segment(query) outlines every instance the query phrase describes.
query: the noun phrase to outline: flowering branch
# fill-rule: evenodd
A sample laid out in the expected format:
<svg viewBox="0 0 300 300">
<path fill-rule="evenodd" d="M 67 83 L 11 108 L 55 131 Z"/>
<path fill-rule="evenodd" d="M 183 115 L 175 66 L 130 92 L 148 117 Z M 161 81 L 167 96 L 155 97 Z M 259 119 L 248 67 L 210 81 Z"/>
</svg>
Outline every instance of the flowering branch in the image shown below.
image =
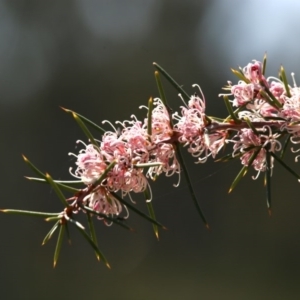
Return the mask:
<svg viewBox="0 0 300 300">
<path fill-rule="evenodd" d="M 263 63 L 254 60 L 245 67 L 231 71 L 240 79 L 236 85 L 230 82 L 224 87 L 225 93 L 218 95 L 223 97 L 229 114 L 225 119 L 206 115 L 206 100 L 199 85 L 194 85 L 200 93 L 191 96 L 160 66 L 154 62 L 156 80 L 160 98 L 149 99 L 148 106 L 140 106 L 148 111 L 146 118 L 140 122 L 133 114 L 129 120 L 115 122 L 122 130 L 116 129 L 114 125 L 108 121 L 102 121 L 111 125 L 111 130 L 106 130 L 83 116 L 71 110 L 62 108 L 66 112 L 71 114 L 88 139 L 88 143 L 76 141 L 83 148 L 77 153 L 68 153 L 76 158 L 76 169 L 70 168 L 70 174 L 77 179 L 73 181 L 53 180 L 51 176 L 40 171 L 23 155 L 25 161 L 38 177 L 25 177 L 30 180 L 51 185 L 64 207 L 60 213 L 47 213 L 6 209 L 0 211 L 7 213 L 43 217 L 47 222 L 56 222 L 43 240 L 44 245 L 58 230 L 58 237 L 54 255 L 54 267 L 58 260 L 63 238 L 65 232 L 70 241 L 68 224 L 73 224 L 92 247 L 98 260 L 102 260 L 109 268 L 107 260 L 99 249 L 93 219 L 97 218 L 108 226 L 115 224 L 133 232 L 133 230 L 127 223 L 130 210 L 152 223 L 155 236 L 159 239 L 159 228 L 166 229 L 156 218 L 152 201 L 151 181 L 155 181 L 161 174 L 168 176 L 178 175 L 178 182 L 175 186 L 179 186 L 181 172 L 185 177 L 195 207 L 206 227 L 209 226 L 195 194 L 188 171 L 183 160 L 180 147 L 184 147 L 196 159 L 196 163 L 205 163 L 209 158 L 224 162 L 234 159 L 240 159 L 242 167 L 230 186 L 230 193 L 251 167 L 258 173 L 252 178 L 257 179 L 263 172 L 266 189 L 267 208 L 271 215 L 271 180 L 275 160 L 300 181 L 300 176 L 282 161 L 290 143 L 300 145 L 300 90 L 297 86 L 292 72 L 293 86 L 288 84 L 284 68 L 280 68 L 279 77 L 265 77 L 267 59 L 265 55 Z M 180 112 L 173 112 L 168 104 L 159 74 L 164 76 L 180 94 L 183 104 Z M 138 209 L 133 198 L 134 193 L 143 193 L 148 211 L 148 215 Z M 84 213 L 87 218 L 87 228 L 75 219 L 78 213 Z M 225 145 L 230 145 L 232 150 L 219 159 L 217 155 Z M 101 136 L 94 137 L 88 127 L 97 131 Z M 291 147 L 292 154 L 300 151 Z M 63 192 L 72 194 L 68 199 Z M 300 155 L 296 155 L 295 159 L 297 162 Z M 78 184 L 82 188 L 75 188 Z"/>
</svg>

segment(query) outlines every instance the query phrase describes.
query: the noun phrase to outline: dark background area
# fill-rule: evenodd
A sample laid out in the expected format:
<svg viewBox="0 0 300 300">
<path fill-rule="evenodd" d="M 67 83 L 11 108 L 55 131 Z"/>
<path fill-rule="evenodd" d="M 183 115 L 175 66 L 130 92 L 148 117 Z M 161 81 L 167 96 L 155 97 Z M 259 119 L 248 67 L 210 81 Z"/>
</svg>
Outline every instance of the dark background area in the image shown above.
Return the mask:
<svg viewBox="0 0 300 300">
<path fill-rule="evenodd" d="M 48 172 L 56 179 L 72 179 L 67 170 L 75 163 L 67 152 L 77 152 L 76 140 L 85 138 L 73 119 L 61 110 L 59 106 L 70 108 L 100 124 L 105 119 L 112 121 L 129 119 L 132 113 L 142 119 L 146 113 L 137 107 L 146 104 L 150 96 L 158 96 L 151 62 L 157 61 L 191 94 L 195 92 L 191 85 L 198 82 L 207 98 L 207 114 L 222 117 L 226 116 L 223 100 L 217 96 L 228 80 L 237 81 L 230 72 L 231 67 L 244 66 L 253 59 L 262 60 L 264 53 L 268 53 L 267 75 L 277 76 L 280 65 L 284 65 L 289 75 L 293 70 L 300 84 L 299 3 L 295 1 L 162 1 L 158 0 L 126 1 L 69 0 L 59 1 L 26 1 L 8 0 L 0 2 L 0 79 L 1 193 L 0 207 L 55 212 L 61 210 L 61 203 L 49 186 L 26 181 L 23 175 L 33 175 L 21 158 L 22 152 L 43 171 Z M 112 267 L 110 271 L 101 263 L 97 263 L 93 251 L 76 231 L 71 230 L 72 242 L 70 247 L 65 240 L 57 267 L 52 269 L 55 238 L 42 248 L 41 242 L 52 225 L 40 219 L 0 214 L 1 245 L 0 260 L 0 286 L 2 299 L 268 299 L 296 299 L 300 291 L 300 220 L 299 183 L 279 165 L 275 165 L 273 177 L 273 216 L 268 216 L 262 178 L 253 182 L 249 173 L 232 194 L 227 193 L 230 185 L 240 168 L 239 162 L 194 164 L 194 159 L 185 153 L 185 158 L 193 179 L 195 189 L 212 229 L 207 232 L 195 210 L 184 180 L 177 189 L 172 186 L 178 178 L 160 178 L 152 186 L 157 217 L 169 230 L 161 232 L 160 242 L 155 240 L 151 224 L 131 213 L 129 222 L 138 232 L 131 233 L 117 226 L 107 227 L 100 221 L 96 224 L 100 248 L 104 252 Z M 167 97 L 174 110 L 178 110 L 181 103 L 176 91 L 164 80 Z M 295 164 L 293 154 L 286 159 L 299 172 L 299 164 Z M 146 210 L 142 198 L 136 197 L 139 209 Z"/>
</svg>

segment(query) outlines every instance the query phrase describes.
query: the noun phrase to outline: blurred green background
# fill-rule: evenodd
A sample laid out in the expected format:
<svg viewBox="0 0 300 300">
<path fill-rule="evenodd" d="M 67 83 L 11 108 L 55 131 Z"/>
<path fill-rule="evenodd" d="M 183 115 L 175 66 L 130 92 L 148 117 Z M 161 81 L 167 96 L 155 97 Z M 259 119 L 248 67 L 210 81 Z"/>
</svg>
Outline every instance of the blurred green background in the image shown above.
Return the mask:
<svg viewBox="0 0 300 300">
<path fill-rule="evenodd" d="M 27 182 L 22 175 L 33 175 L 21 158 L 22 152 L 41 169 L 56 178 L 69 179 L 68 169 L 75 164 L 67 152 L 77 152 L 76 140 L 85 138 L 72 118 L 61 110 L 59 106 L 70 108 L 99 123 L 106 119 L 112 121 L 129 119 L 132 113 L 143 119 L 145 112 L 138 109 L 151 97 L 159 96 L 154 79 L 152 61 L 159 62 L 191 94 L 195 92 L 191 85 L 198 82 L 206 97 L 208 115 L 226 116 L 223 100 L 217 96 L 228 80 L 236 81 L 230 71 L 230 67 L 244 66 L 253 59 L 261 60 L 266 50 L 268 54 L 267 75 L 277 76 L 280 65 L 284 65 L 288 74 L 294 71 L 300 84 L 300 45 L 298 35 L 300 28 L 300 1 L 264 1 L 212 0 L 202 1 L 122 0 L 116 1 L 78 0 L 74 1 L 2 0 L 0 4 L 0 71 L 1 179 L 1 194 L 0 207 L 57 212 L 62 206 L 49 186 Z M 212 230 L 206 230 L 195 210 L 183 179 L 179 188 L 174 188 L 177 178 L 160 178 L 153 186 L 154 198 L 153 202 L 158 219 L 170 230 L 161 232 L 160 241 L 156 241 L 150 224 L 132 213 L 129 222 L 138 231 L 134 234 L 115 226 L 107 227 L 97 222 L 99 244 L 112 266 L 112 271 L 96 261 L 93 251 L 76 231 L 71 231 L 73 243 L 70 247 L 65 240 L 56 270 L 52 266 L 55 238 L 42 248 L 41 243 L 51 225 L 39 219 L 0 214 L 1 245 L 0 260 L 0 286 L 2 299 L 295 299 L 300 295 L 300 218 L 299 183 L 280 166 L 276 165 L 273 178 L 273 216 L 268 216 L 262 179 L 253 182 L 249 173 L 230 196 L 226 193 L 240 166 L 239 162 L 225 164 L 209 162 L 202 165 L 194 165 L 194 159 L 185 155 L 195 188 Z M 181 103 L 176 92 L 165 82 L 167 97 L 174 110 L 178 110 Z M 300 173 L 299 164 L 294 164 L 294 157 L 290 154 L 287 160 Z M 146 209 L 142 198 L 135 197 L 141 210 Z"/>
</svg>

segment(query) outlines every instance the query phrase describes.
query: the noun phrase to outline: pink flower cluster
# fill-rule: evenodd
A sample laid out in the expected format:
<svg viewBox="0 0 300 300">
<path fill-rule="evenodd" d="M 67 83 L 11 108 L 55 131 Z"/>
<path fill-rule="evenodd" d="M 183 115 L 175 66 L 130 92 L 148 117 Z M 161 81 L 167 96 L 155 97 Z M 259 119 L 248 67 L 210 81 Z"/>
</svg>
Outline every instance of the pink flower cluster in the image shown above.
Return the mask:
<svg viewBox="0 0 300 300">
<path fill-rule="evenodd" d="M 243 165 L 247 165 L 251 156 L 257 147 L 261 148 L 252 164 L 255 170 L 259 171 L 265 171 L 266 167 L 266 151 L 273 152 L 281 150 L 280 137 L 287 133 L 291 135 L 290 140 L 296 144 L 300 143 L 300 90 L 296 85 L 293 72 L 292 75 L 295 86 L 292 87 L 282 80 L 285 74 L 281 73 L 281 79 L 274 77 L 265 78 L 263 74 L 263 66 L 261 62 L 255 60 L 239 71 L 244 76 L 244 80 L 240 80 L 237 85 L 233 85 L 229 82 L 230 95 L 233 95 L 232 105 L 238 108 L 238 118 L 242 121 L 249 120 L 256 129 L 256 134 L 250 128 L 238 129 L 238 133 L 231 139 L 225 142 L 234 142 L 234 147 L 233 156 L 238 150 L 244 153 L 241 157 L 241 161 Z M 263 134 L 268 130 L 268 135 Z M 232 126 L 233 130 L 238 126 Z M 251 150 L 247 150 L 250 146 Z"/>
<path fill-rule="evenodd" d="M 122 210 L 122 206 L 117 199 L 112 196 L 111 192 L 116 192 L 121 191 L 122 197 L 133 192 L 137 193 L 145 191 L 148 186 L 151 191 L 148 181 L 148 178 L 154 179 L 163 172 L 168 176 L 180 172 L 180 167 L 175 155 L 174 147 L 170 140 L 173 134 L 168 113 L 160 99 L 154 99 L 154 108 L 152 112 L 151 135 L 148 134 L 148 121 L 147 117 L 143 122 L 138 121 L 134 115 L 131 121 L 115 122 L 123 127 L 119 131 L 111 124 L 114 130 L 105 132 L 98 146 L 91 144 L 87 145 L 81 141 L 77 141 L 86 147 L 77 154 L 69 153 L 77 158 L 77 167 L 74 172 L 70 169 L 71 174 L 87 185 L 93 185 L 100 177 L 110 163 L 115 162 L 114 167 L 108 172 L 107 176 L 100 184 L 100 188 L 85 197 L 84 202 L 97 211 L 109 215 L 118 215 Z M 144 168 L 148 168 L 147 174 L 144 174 Z"/>
<path fill-rule="evenodd" d="M 265 78 L 262 62 L 254 61 L 239 71 L 238 76 L 242 79 L 235 86 L 230 82 L 226 89 L 231 92 L 227 95 L 235 97 L 230 102 L 239 109 L 234 113 L 237 118 L 231 116 L 223 120 L 207 116 L 205 98 L 199 86 L 200 96 L 196 94 L 190 97 L 188 103 L 181 107 L 181 114 L 175 112 L 172 116 L 172 125 L 168 111 L 160 99 L 153 99 L 154 110 L 148 112 L 148 116 L 142 123 L 133 115 L 130 120 L 115 123 L 121 126 L 121 130 L 117 129 L 111 124 L 113 131 L 106 131 L 97 145 L 80 142 L 84 147 L 77 155 L 73 154 L 77 159 L 77 169 L 71 174 L 89 186 L 93 185 L 101 176 L 112 162 L 116 163 L 95 190 L 84 198 L 84 203 L 95 210 L 108 215 L 119 215 L 123 207 L 111 193 L 121 191 L 122 197 L 133 192 L 137 193 L 144 192 L 148 187 L 150 192 L 149 179 L 155 180 L 162 172 L 167 176 L 180 173 L 180 166 L 177 160 L 175 151 L 177 144 L 182 144 L 193 157 L 197 157 L 197 162 L 204 163 L 210 156 L 214 159 L 226 143 L 233 145 L 232 157 L 240 157 L 242 165 L 247 166 L 251 165 L 258 172 L 256 178 L 262 172 L 266 171 L 269 162 L 269 169 L 273 168 L 273 157 L 267 160 L 268 154 L 280 151 L 282 147 L 279 139 L 286 134 L 290 134 L 292 142 L 296 144 L 300 143 L 300 90 L 294 82 L 294 87 L 288 86 L 282 73 L 281 79 L 273 77 Z"/>
<path fill-rule="evenodd" d="M 181 108 L 181 116 L 177 113 L 173 114 L 173 118 L 178 122 L 174 125 L 174 129 L 178 132 L 178 141 L 185 146 L 188 146 L 188 150 L 194 157 L 198 157 L 198 162 L 205 162 L 209 156 L 215 157 L 224 144 L 227 133 L 224 130 L 209 132 L 207 128 L 211 121 L 207 117 L 205 113 L 205 98 L 199 86 L 193 85 L 198 87 L 201 93 L 202 99 L 197 95 L 191 97 L 187 105 Z"/>
</svg>

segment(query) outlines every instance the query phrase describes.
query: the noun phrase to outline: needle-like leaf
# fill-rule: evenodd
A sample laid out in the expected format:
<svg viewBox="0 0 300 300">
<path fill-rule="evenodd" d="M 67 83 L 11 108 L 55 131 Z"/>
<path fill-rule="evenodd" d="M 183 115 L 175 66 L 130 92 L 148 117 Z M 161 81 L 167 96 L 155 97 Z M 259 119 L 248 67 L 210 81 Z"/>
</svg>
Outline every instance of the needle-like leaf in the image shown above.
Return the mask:
<svg viewBox="0 0 300 300">
<path fill-rule="evenodd" d="M 84 123 L 78 115 L 74 112 L 72 113 L 73 117 L 80 127 L 84 133 L 88 138 L 93 145 L 98 148 L 98 144 L 95 140 L 93 136 L 89 130 L 85 125 Z"/>
<path fill-rule="evenodd" d="M 291 134 L 288 134 L 288 135 L 282 147 L 282 149 L 280 153 L 280 157 L 282 160 L 285 154 L 290 141 Z"/>
<path fill-rule="evenodd" d="M 68 109 L 61 107 L 65 112 L 70 113 L 73 115 L 74 112 L 83 122 L 84 122 L 103 134 L 106 132 L 106 131 L 95 123 L 78 113 Z"/>
<path fill-rule="evenodd" d="M 72 219 L 67 220 L 76 226 L 75 227 L 78 229 L 78 230 L 88 242 L 92 247 L 97 254 L 96 253 L 96 258 L 97 256 L 98 260 L 102 260 L 109 269 L 110 267 L 110 266 L 104 255 L 102 253 L 92 239 L 86 232 L 83 228 L 83 226 L 79 226 L 78 224 L 81 224 L 76 221 Z"/>
<path fill-rule="evenodd" d="M 86 214 L 88 222 L 88 224 L 90 232 L 90 236 L 92 240 L 98 248 L 98 246 L 97 239 L 95 229 L 91 215 L 88 211 Z M 97 252 L 95 251 L 96 256 L 97 260 L 100 260 L 100 258 Z"/>
<path fill-rule="evenodd" d="M 59 257 L 60 252 L 63 239 L 65 229 L 64 225 L 60 224 L 60 229 L 58 237 L 56 246 L 54 254 L 53 267 L 55 268 L 56 265 Z"/>
<path fill-rule="evenodd" d="M 266 162 L 267 166 L 265 174 L 266 190 L 266 201 L 269 214 L 270 216 L 271 214 L 271 157 L 270 152 L 267 151 L 266 154 Z"/>
<path fill-rule="evenodd" d="M 237 124 L 241 123 L 241 120 L 239 120 L 234 112 L 230 103 L 227 95 L 224 95 L 223 97 L 225 104 L 226 107 L 229 114 L 232 119 Z"/>
<path fill-rule="evenodd" d="M 160 227 L 164 229 L 166 229 L 166 227 L 162 225 L 162 224 L 155 220 L 150 217 L 144 213 L 142 212 L 133 205 L 127 202 L 118 195 L 117 193 L 111 192 L 111 193 L 114 197 L 128 208 L 136 213 L 147 220 L 154 224 L 155 224 Z"/>
<path fill-rule="evenodd" d="M 238 78 L 247 83 L 250 83 L 250 80 L 246 78 L 242 72 L 238 70 L 232 69 L 231 68 L 232 73 L 238 77 Z"/>
<path fill-rule="evenodd" d="M 286 93 L 289 98 L 291 97 L 291 95 L 289 87 L 286 76 L 285 71 L 283 67 L 284 66 L 281 66 L 280 71 L 280 76 L 284 84 Z"/>
<path fill-rule="evenodd" d="M 160 98 L 165 106 L 167 107 L 167 101 L 165 93 L 163 87 L 160 77 L 160 75 L 158 71 L 155 71 L 154 76 L 155 74 L 155 78 L 159 93 L 160 97 Z M 155 63 L 153 64 L 159 69 L 158 65 L 155 65 Z"/>
<path fill-rule="evenodd" d="M 82 181 L 63 181 L 53 180 L 59 187 L 72 193 L 76 193 L 80 191 L 80 189 L 75 188 L 68 185 L 66 184 L 79 185 L 77 184 L 82 184 Z M 37 182 L 42 183 L 48 183 L 48 181 L 46 179 L 40 178 L 29 177 L 25 176 L 26 179 Z"/>
<path fill-rule="evenodd" d="M 67 207 L 69 206 L 68 202 L 67 202 L 65 197 L 61 191 L 58 185 L 59 184 L 56 184 L 50 175 L 46 173 L 45 177 L 48 182 L 52 187 L 55 192 L 61 201 L 64 206 Z"/>
<path fill-rule="evenodd" d="M 59 216 L 60 213 L 48 213 L 32 211 L 21 210 L 9 209 L 0 209 L 0 212 L 11 214 L 27 215 L 28 216 L 39 217 L 44 218 L 55 217 Z"/>
<path fill-rule="evenodd" d="M 265 75 L 266 69 L 267 59 L 267 55 L 266 52 L 263 58 L 263 62 L 262 75 Z"/>
<path fill-rule="evenodd" d="M 206 228 L 209 229 L 209 225 L 203 213 L 199 203 L 198 202 L 196 195 L 193 188 L 189 174 L 183 159 L 180 148 L 177 145 L 176 150 L 176 152 L 178 159 L 180 165 L 183 171 L 184 175 L 186 179 L 188 188 L 193 201 L 198 213 L 203 221 L 205 225 Z"/>
<path fill-rule="evenodd" d="M 254 160 L 257 156 L 259 152 L 261 149 L 261 147 L 258 147 L 253 153 L 250 158 L 248 162 L 248 165 L 243 167 L 238 174 L 231 185 L 229 190 L 228 193 L 231 193 L 232 191 L 236 186 L 241 179 L 241 178 L 245 176 L 248 171 L 249 167 L 250 166 L 251 166 Z"/>
<path fill-rule="evenodd" d="M 150 199 L 150 192 L 148 188 L 146 188 L 146 190 L 144 192 L 144 197 L 145 195 L 146 204 L 148 209 L 149 215 L 153 220 L 156 220 L 155 214 L 153 206 L 152 201 L 150 202 L 146 200 L 148 200 Z M 152 226 L 154 231 L 155 237 L 156 235 L 157 240 L 159 240 L 159 235 L 158 226 L 156 224 L 152 224 Z"/>
<path fill-rule="evenodd" d="M 86 206 L 82 206 L 82 210 L 83 209 L 88 212 L 95 215 L 100 217 L 110 222 L 112 222 L 122 227 L 131 231 L 135 231 L 133 229 L 121 221 L 120 219 L 116 218 L 110 217 L 106 215 L 96 211 Z"/>
<path fill-rule="evenodd" d="M 38 175 L 45 179 L 46 179 L 46 178 L 45 174 L 35 167 L 23 154 L 22 156 L 26 164 L 28 164 L 31 169 Z"/>
<path fill-rule="evenodd" d="M 151 142 L 152 130 L 152 117 L 153 105 L 153 101 L 152 97 L 151 97 L 148 102 L 148 112 L 147 117 L 148 121 L 147 128 L 147 132 L 149 141 Z"/>
<path fill-rule="evenodd" d="M 44 245 L 49 241 L 56 230 L 59 226 L 60 225 L 60 221 L 57 221 L 53 226 L 49 232 L 47 234 L 44 239 L 42 243 L 42 245 Z"/>
<path fill-rule="evenodd" d="M 279 163 L 289 172 L 300 181 L 300 176 L 287 165 L 283 162 L 283 160 L 278 157 L 272 152 L 269 153 L 275 158 L 278 163 Z"/>
<path fill-rule="evenodd" d="M 173 86 L 175 89 L 181 93 L 183 97 L 185 97 L 188 101 L 190 98 L 190 97 L 188 93 L 176 82 L 161 66 L 154 62 L 153 64 L 155 68 L 157 68 Z"/>
</svg>

